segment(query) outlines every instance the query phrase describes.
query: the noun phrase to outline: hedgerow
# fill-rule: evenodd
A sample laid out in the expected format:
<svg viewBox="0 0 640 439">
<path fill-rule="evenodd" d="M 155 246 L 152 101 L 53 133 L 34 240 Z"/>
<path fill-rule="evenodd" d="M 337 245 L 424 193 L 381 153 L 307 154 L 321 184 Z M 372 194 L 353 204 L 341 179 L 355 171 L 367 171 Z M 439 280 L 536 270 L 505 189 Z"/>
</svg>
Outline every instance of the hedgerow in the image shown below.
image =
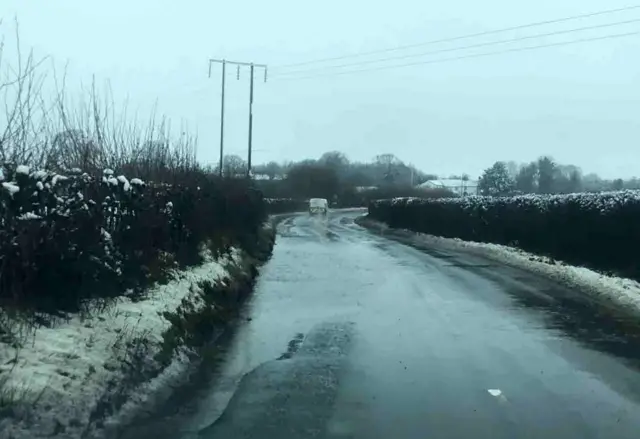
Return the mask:
<svg viewBox="0 0 640 439">
<path fill-rule="evenodd" d="M 640 191 L 622 191 L 594 194 L 542 195 L 529 195 L 496 198 L 488 197 L 475 197 L 436 199 L 404 198 L 374 201 L 369 206 L 369 215 L 374 219 L 382 221 L 395 228 L 404 228 L 419 232 L 451 238 L 515 246 L 528 251 L 607 272 L 615 273 L 640 280 Z"/>
<path fill-rule="evenodd" d="M 7 64 L 0 49 L 0 90 L 5 100 L 0 125 L 0 339 L 13 323 L 14 311 L 26 311 L 29 319 L 66 311 L 71 312 L 107 304 L 110 298 L 124 294 L 136 298 L 150 283 L 167 280 L 171 271 L 199 263 L 204 245 L 217 256 L 234 246 L 248 248 L 256 245 L 256 236 L 266 217 L 265 205 L 260 194 L 249 180 L 221 179 L 197 162 L 197 139 L 183 126 L 177 136 L 172 136 L 171 121 L 153 111 L 143 124 L 124 107 L 118 109 L 110 92 L 101 95 L 95 82 L 79 96 L 65 90 L 65 82 L 52 81 L 56 75 L 47 75 L 45 64 L 31 53 L 23 54 L 16 34 L 15 54 L 21 55 L 13 65 Z"/>
<path fill-rule="evenodd" d="M 151 283 L 165 279 L 171 269 L 182 268 L 199 263 L 204 244 L 218 256 L 234 246 L 249 247 L 267 216 L 261 193 L 252 188 L 250 182 L 243 180 L 220 179 L 197 169 L 189 169 L 188 178 L 179 179 L 186 184 L 148 184 L 138 178 L 127 178 L 106 168 L 101 175 L 91 175 L 75 168 L 66 175 L 40 170 L 31 170 L 26 166 L 3 166 L 0 177 L 0 308 L 19 308 L 47 312 L 80 310 L 84 304 L 93 299 L 108 299 L 126 293 L 133 297 Z"/>
</svg>

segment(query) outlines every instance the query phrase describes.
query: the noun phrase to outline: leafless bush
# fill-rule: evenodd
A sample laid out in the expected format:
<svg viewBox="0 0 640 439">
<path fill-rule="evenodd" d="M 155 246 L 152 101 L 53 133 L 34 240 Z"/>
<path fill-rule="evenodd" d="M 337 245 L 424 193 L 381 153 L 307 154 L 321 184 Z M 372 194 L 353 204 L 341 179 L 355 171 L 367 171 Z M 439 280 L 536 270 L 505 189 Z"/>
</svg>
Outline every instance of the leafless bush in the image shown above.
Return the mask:
<svg viewBox="0 0 640 439">
<path fill-rule="evenodd" d="M 66 72 L 59 76 L 53 65 L 50 69 L 32 54 L 22 57 L 16 23 L 16 67 L 3 63 L 0 50 L 0 91 L 5 99 L 5 115 L 0 114 L 0 207 L 0 304 L 52 313 L 61 309 L 76 311 L 89 299 L 110 298 L 127 288 L 138 290 L 164 278 L 168 268 L 190 266 L 200 261 L 199 248 L 204 241 L 212 241 L 219 252 L 225 252 L 232 243 L 251 245 L 245 235 L 254 234 L 264 215 L 261 196 L 252 190 L 250 182 L 243 180 L 226 181 L 210 173 L 196 162 L 196 138 L 182 129 L 177 137 L 172 134 L 170 121 L 153 111 L 147 123 L 129 117 L 127 104 L 117 109 L 111 90 L 99 92 L 94 79 L 89 90 L 74 100 L 66 94 Z M 49 103 L 42 95 L 48 70 L 56 91 Z"/>
<path fill-rule="evenodd" d="M 135 119 L 129 119 L 127 103 L 118 112 L 111 91 L 105 92 L 104 99 L 100 97 L 94 83 L 89 92 L 78 101 L 70 104 L 64 93 L 64 87 L 59 91 L 56 100 L 56 118 L 62 123 L 62 130 L 52 135 L 51 147 L 48 155 L 47 168 L 64 169 L 80 168 L 89 172 L 99 172 L 103 169 L 110 168 L 127 175 L 134 175 L 147 181 L 167 181 L 174 173 L 197 168 L 197 163 L 195 155 L 197 138 L 182 131 L 179 137 L 172 138 L 171 123 L 166 117 L 158 117 L 155 109 L 145 126 Z"/>
<path fill-rule="evenodd" d="M 16 51 L 15 62 L 11 64 L 5 62 L 5 41 L 0 42 L 0 97 L 4 102 L 4 114 L 0 114 L 0 163 L 36 163 L 42 159 L 43 153 L 46 148 L 46 138 L 44 134 L 47 129 L 50 110 L 42 98 L 42 89 L 46 76 L 45 71 L 41 67 L 47 58 L 36 58 L 31 50 L 25 57 L 21 49 L 17 22 L 16 25 Z"/>
<path fill-rule="evenodd" d="M 197 138 L 181 128 L 178 136 L 172 135 L 170 120 L 153 111 L 150 118 L 144 123 L 130 114 L 127 103 L 118 108 L 111 90 L 108 86 L 103 93 L 99 91 L 94 77 L 90 89 L 83 92 L 74 100 L 66 93 L 66 69 L 60 77 L 47 57 L 37 58 L 31 50 L 25 56 L 20 41 L 17 21 L 15 27 L 15 47 L 11 62 L 7 61 L 4 38 L 0 43 L 0 96 L 4 101 L 4 115 L 0 110 L 0 164 L 21 164 L 59 172 L 79 168 L 90 173 L 100 173 L 106 167 L 127 175 L 134 175 L 147 181 L 163 181 L 175 179 L 175 175 L 197 168 L 196 153 Z M 46 98 L 43 92 L 45 86 L 56 89 L 52 98 Z"/>
</svg>

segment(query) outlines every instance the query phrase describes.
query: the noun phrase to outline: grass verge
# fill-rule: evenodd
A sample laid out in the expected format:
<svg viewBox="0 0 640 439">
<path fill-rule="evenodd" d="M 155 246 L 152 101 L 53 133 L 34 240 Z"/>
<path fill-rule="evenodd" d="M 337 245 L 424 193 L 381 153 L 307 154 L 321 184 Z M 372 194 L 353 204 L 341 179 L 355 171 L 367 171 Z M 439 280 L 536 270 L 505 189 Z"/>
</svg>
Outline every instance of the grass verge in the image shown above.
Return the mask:
<svg viewBox="0 0 640 439">
<path fill-rule="evenodd" d="M 192 295 L 189 300 L 184 299 L 175 311 L 163 313 L 162 317 L 171 323 L 162 335 L 159 347 L 152 357 L 153 361 L 149 362 L 147 355 L 128 354 L 134 361 L 122 363 L 123 374 L 129 377 L 118 381 L 118 387 L 105 392 L 104 402 L 93 417 L 90 428 L 95 431 L 105 428 L 105 437 L 117 437 L 129 426 L 140 422 L 163 408 L 171 398 L 180 398 L 180 391 L 187 386 L 188 374 L 196 369 L 198 364 L 210 364 L 209 358 L 217 355 L 214 342 L 225 332 L 241 313 L 242 306 L 253 290 L 259 272 L 258 268 L 269 259 L 275 242 L 275 231 L 272 226 L 266 225 L 254 237 L 242 256 L 225 264 L 226 276 L 215 281 L 203 280 L 192 285 Z M 186 360 L 187 364 L 179 377 L 159 390 L 155 396 L 134 407 L 125 407 L 130 396 L 136 393 L 140 387 L 151 380 L 160 379 L 160 375 Z M 133 351 L 140 351 L 139 340 L 137 347 L 134 343 L 128 348 Z M 134 360 L 147 358 L 145 365 Z M 106 425 L 105 419 L 112 417 Z"/>
</svg>

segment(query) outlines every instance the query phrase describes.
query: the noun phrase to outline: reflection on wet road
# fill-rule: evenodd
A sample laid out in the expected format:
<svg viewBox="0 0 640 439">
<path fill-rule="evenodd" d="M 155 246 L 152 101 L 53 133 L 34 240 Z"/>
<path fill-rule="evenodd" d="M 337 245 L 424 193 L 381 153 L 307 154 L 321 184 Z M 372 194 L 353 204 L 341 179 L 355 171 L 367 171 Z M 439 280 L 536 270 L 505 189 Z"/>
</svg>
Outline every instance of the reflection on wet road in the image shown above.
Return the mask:
<svg viewBox="0 0 640 439">
<path fill-rule="evenodd" d="M 328 220 L 312 219 L 305 215 L 288 218 L 279 225 L 279 236 L 272 260 L 264 267 L 254 295 L 247 307 L 245 322 L 238 327 L 216 378 L 193 397 L 194 413 L 181 422 L 182 437 L 215 438 L 511 438 L 640 438 L 640 332 L 633 323 L 613 320 L 580 299 L 580 295 L 535 275 L 470 256 L 412 247 L 371 234 L 353 223 L 356 213 L 334 213 Z"/>
</svg>

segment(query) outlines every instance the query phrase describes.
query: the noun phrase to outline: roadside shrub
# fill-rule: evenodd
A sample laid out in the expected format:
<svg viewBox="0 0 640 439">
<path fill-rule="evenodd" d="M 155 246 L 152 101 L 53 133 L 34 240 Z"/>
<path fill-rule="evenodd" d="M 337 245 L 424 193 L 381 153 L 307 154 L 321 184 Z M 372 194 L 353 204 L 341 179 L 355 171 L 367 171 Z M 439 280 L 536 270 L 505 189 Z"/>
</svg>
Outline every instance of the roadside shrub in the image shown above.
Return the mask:
<svg viewBox="0 0 640 439">
<path fill-rule="evenodd" d="M 480 197 L 450 198 L 437 200 L 405 198 L 375 201 L 369 204 L 369 214 L 372 218 L 386 223 L 391 226 L 445 237 L 515 246 L 534 253 L 545 255 L 568 262 L 622 275 L 640 280 L 640 191 L 623 191 L 595 194 L 543 195 L 528 195 L 502 198 Z"/>
<path fill-rule="evenodd" d="M 5 166 L 1 171 L 0 206 L 0 307 L 15 307 L 47 312 L 79 310 L 89 299 L 107 299 L 127 293 L 134 295 L 153 282 L 163 280 L 171 268 L 182 268 L 201 262 L 201 249 L 205 244 L 218 256 L 235 245 L 243 247 L 250 244 L 247 237 L 257 234 L 267 215 L 261 195 L 247 180 L 222 180 L 203 171 L 190 170 L 184 184 L 148 184 L 137 178 L 130 179 L 107 168 L 102 175 L 93 176 L 76 169 L 65 175 L 40 170 L 32 171 L 26 166 Z"/>
<path fill-rule="evenodd" d="M 199 164 L 197 158 L 197 139 L 183 126 L 178 136 L 171 136 L 171 121 L 153 112 L 141 121 L 127 111 L 127 105 L 117 109 L 111 93 L 99 94 L 96 82 L 78 100 L 50 80 L 56 75 L 47 75 L 44 64 L 31 53 L 17 58 L 15 65 L 4 64 L 0 49 L 0 90 L 5 98 L 4 117 L 0 118 L 0 319 L 0 337 L 11 330 L 3 322 L 21 312 L 32 321 L 40 315 L 104 305 L 109 298 L 124 294 L 134 297 L 150 283 L 167 279 L 171 270 L 197 264 L 205 246 L 217 255 L 227 252 L 232 246 L 249 247 L 267 216 L 262 196 L 249 180 L 221 179 Z M 56 90 L 52 99 L 41 92 L 51 87 Z M 16 34 L 16 54 L 22 53 Z"/>
</svg>

